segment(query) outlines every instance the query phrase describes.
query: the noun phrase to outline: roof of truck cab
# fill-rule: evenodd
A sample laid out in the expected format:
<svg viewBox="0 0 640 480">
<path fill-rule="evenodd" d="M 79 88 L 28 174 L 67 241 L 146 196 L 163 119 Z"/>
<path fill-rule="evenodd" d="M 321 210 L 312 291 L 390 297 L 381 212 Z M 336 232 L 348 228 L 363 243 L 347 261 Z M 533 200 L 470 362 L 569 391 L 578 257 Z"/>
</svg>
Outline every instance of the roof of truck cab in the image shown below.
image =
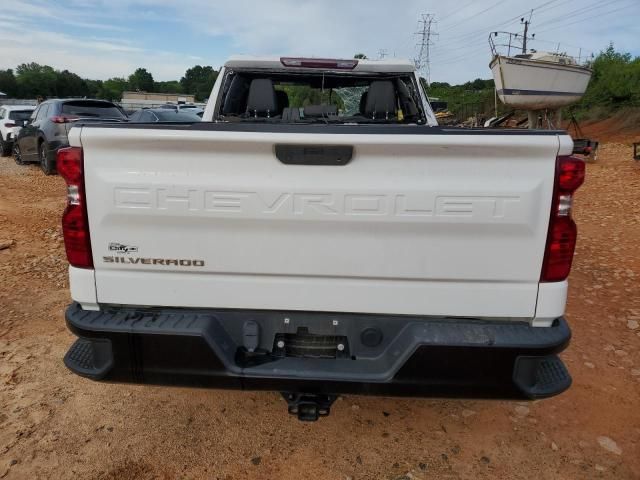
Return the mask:
<svg viewBox="0 0 640 480">
<path fill-rule="evenodd" d="M 231 68 L 265 69 L 272 70 L 295 71 L 307 70 L 305 71 L 322 70 L 318 68 L 313 68 L 291 67 L 283 65 L 280 57 L 254 56 L 231 56 L 225 64 L 225 67 Z M 406 72 L 410 73 L 415 71 L 415 65 L 411 60 L 394 58 L 387 60 L 377 60 L 359 59 L 355 68 L 351 70 L 336 69 L 336 71 L 345 72 L 356 72 L 361 73 L 365 72 L 378 73 L 395 73 Z M 317 57 L 304 57 L 311 59 Z M 325 69 L 332 71 L 334 69 Z"/>
</svg>

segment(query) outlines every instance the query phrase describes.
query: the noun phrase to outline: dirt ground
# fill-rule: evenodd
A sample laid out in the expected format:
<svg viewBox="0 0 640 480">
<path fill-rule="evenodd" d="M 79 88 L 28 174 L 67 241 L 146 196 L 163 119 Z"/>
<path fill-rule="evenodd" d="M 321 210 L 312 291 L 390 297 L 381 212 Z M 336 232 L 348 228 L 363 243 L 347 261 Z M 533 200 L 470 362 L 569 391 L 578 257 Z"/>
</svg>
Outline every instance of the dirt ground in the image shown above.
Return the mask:
<svg viewBox="0 0 640 480">
<path fill-rule="evenodd" d="M 59 220 L 64 201 L 64 183 L 59 177 L 44 177 L 36 166 L 17 167 L 11 158 L 0 158 L 0 242 L 15 242 L 0 252 L 0 479 L 47 478 L 118 479 L 243 479 L 300 479 L 540 478 L 545 479 L 596 478 L 625 479 L 640 478 L 640 162 L 633 162 L 629 144 L 604 143 L 597 162 L 588 165 L 588 180 L 577 195 L 575 214 L 581 232 L 571 280 L 568 316 L 574 334 L 571 346 L 563 355 L 575 381 L 569 392 L 549 400 L 530 402 L 344 397 L 335 404 L 331 416 L 313 424 L 304 424 L 287 415 L 284 403 L 277 394 L 98 384 L 75 376 L 65 369 L 61 359 L 74 338 L 64 326 L 63 309 L 70 300 Z"/>
</svg>

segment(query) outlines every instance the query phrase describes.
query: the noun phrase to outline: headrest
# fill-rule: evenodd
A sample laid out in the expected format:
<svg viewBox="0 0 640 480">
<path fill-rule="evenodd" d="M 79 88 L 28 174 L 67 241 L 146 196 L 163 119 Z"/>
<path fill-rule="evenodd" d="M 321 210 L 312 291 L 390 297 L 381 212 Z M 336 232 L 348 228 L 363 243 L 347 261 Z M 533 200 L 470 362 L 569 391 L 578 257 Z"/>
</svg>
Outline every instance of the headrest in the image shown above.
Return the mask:
<svg viewBox="0 0 640 480">
<path fill-rule="evenodd" d="M 381 80 L 377 81 L 373 81 L 370 85 L 366 99 L 365 108 L 365 116 L 376 119 L 383 119 L 389 117 L 395 117 L 396 113 L 396 97 L 394 85 L 391 80 Z"/>
<path fill-rule="evenodd" d="M 265 115 L 273 116 L 277 115 L 277 102 L 276 95 L 272 79 L 255 79 L 251 81 L 247 102 L 247 112 L 252 115 Z"/>
</svg>

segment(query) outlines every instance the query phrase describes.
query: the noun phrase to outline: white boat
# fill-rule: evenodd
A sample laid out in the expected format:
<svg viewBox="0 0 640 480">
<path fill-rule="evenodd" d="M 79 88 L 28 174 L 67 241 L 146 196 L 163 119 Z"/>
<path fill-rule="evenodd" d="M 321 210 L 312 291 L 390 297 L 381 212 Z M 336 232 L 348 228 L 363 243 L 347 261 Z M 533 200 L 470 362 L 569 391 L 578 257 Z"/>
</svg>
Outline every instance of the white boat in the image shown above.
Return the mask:
<svg viewBox="0 0 640 480">
<path fill-rule="evenodd" d="M 519 34 L 508 32 L 492 32 L 489 36 L 489 43 L 492 54 L 492 59 L 489 65 L 493 74 L 497 95 L 504 104 L 513 108 L 531 111 L 546 109 L 555 110 L 578 101 L 584 95 L 593 71 L 587 66 L 581 65 L 572 57 L 564 53 L 535 51 L 527 49 L 527 41 L 533 41 L 535 34 L 529 37 L 527 33 L 530 21 L 523 18 L 524 34 Z"/>
<path fill-rule="evenodd" d="M 517 109 L 533 110 L 546 109 L 557 109 L 578 101 L 584 95 L 593 71 L 587 67 L 578 65 L 572 57 L 563 54 L 544 52 L 533 52 L 511 56 L 495 55 L 490 64 L 499 98 L 504 104 Z"/>
</svg>

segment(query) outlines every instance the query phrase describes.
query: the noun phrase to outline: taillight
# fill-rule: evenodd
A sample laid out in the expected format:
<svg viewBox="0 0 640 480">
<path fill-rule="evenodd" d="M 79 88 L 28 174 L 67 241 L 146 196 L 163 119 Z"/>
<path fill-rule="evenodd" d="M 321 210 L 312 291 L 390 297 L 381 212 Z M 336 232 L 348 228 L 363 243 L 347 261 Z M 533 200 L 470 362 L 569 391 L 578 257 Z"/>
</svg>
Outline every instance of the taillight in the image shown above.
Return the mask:
<svg viewBox="0 0 640 480">
<path fill-rule="evenodd" d="M 287 57 L 281 57 L 280 60 L 283 65 L 289 67 L 314 68 L 326 68 L 330 69 L 353 70 L 358 64 L 358 59 L 333 59 L 311 58 Z"/>
<path fill-rule="evenodd" d="M 78 147 L 66 147 L 58 150 L 56 161 L 57 170 L 67 183 L 67 205 L 62 218 L 63 233 L 67 257 L 70 264 L 75 267 L 82 268 L 93 268 L 93 264 L 84 186 L 83 155 L 82 149 Z"/>
<path fill-rule="evenodd" d="M 7 128 L 12 128 L 16 126 L 16 124 L 14 123 L 6 123 L 3 125 Z"/>
<path fill-rule="evenodd" d="M 51 117 L 51 121 L 54 123 L 61 124 L 66 123 L 70 123 L 78 120 L 79 118 L 78 116 L 70 115 L 56 115 Z"/>
<path fill-rule="evenodd" d="M 541 276 L 541 282 L 554 282 L 566 280 L 570 272 L 577 238 L 577 227 L 571 216 L 571 211 L 574 192 L 583 184 L 585 176 L 585 162 L 579 158 L 568 156 L 561 156 L 557 158 L 552 206 L 545 252 Z"/>
</svg>

